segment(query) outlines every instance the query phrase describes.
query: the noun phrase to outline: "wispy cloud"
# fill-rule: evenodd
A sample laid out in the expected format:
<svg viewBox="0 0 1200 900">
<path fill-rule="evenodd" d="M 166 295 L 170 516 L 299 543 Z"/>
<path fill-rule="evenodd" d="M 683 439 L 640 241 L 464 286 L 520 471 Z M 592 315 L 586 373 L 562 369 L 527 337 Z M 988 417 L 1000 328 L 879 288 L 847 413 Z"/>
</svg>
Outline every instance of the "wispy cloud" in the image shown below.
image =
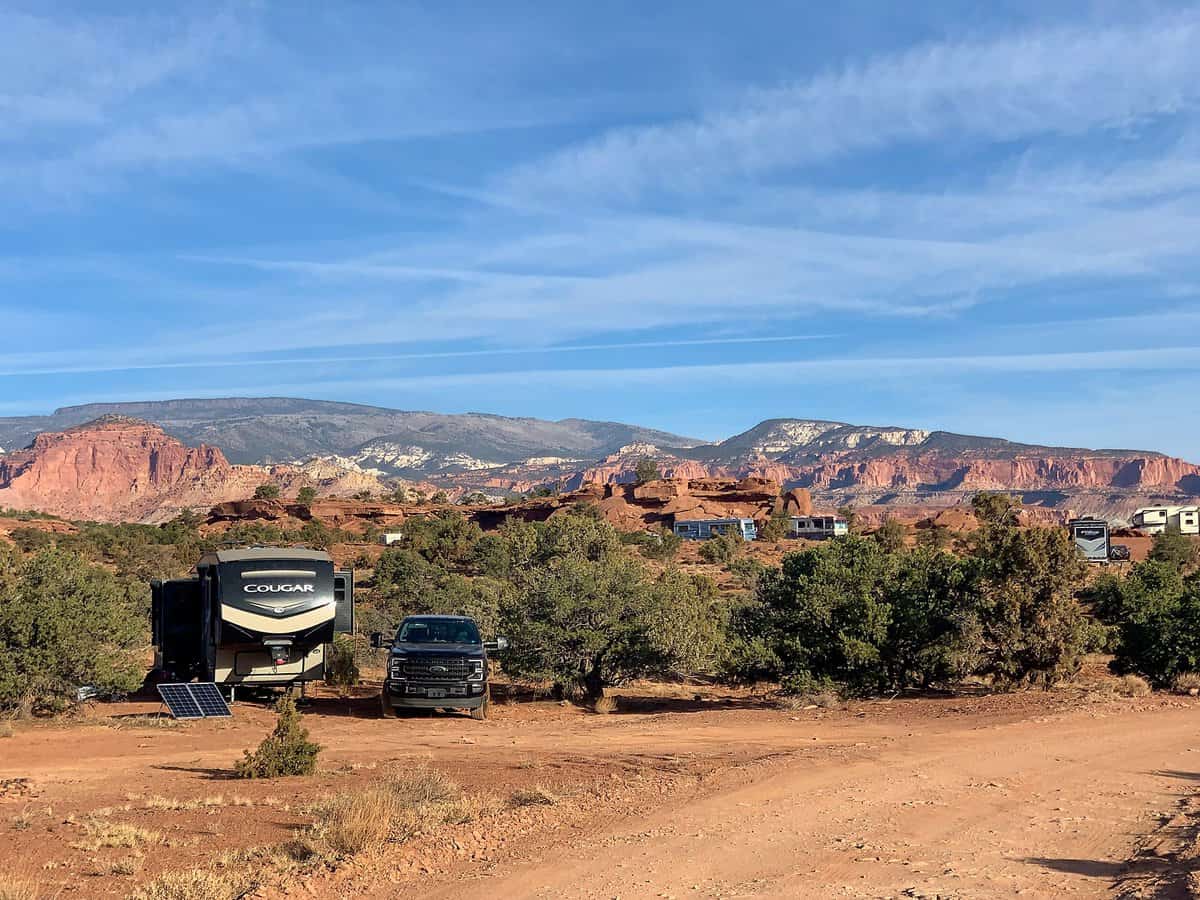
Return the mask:
<svg viewBox="0 0 1200 900">
<path fill-rule="evenodd" d="M 754 362 L 598 368 L 535 368 L 455 374 L 419 374 L 401 377 L 326 378 L 319 381 L 289 380 L 257 385 L 232 384 L 210 388 L 210 396 L 268 391 L 274 393 L 331 392 L 363 389 L 411 392 L 418 389 L 489 387 L 495 389 L 553 384 L 581 389 L 669 385 L 694 390 L 696 385 L 764 384 L 829 383 L 860 385 L 892 376 L 936 374 L 942 377 L 999 374 L 1037 374 L 1083 372 L 1200 372 L 1200 345 L 1156 348 L 1153 352 L 1125 350 L 960 356 L 815 358 L 780 362 Z"/>
<path fill-rule="evenodd" d="M 117 189 L 132 172 L 176 177 L 199 167 L 255 168 L 270 160 L 315 149 L 523 128 L 574 119 L 581 107 L 538 95 L 480 96 L 456 71 L 484 61 L 512 64 L 474 33 L 461 32 L 463 56 L 433 54 L 422 43 L 429 28 L 418 12 L 397 10 L 399 35 L 389 54 L 372 53 L 362 60 L 351 54 L 321 60 L 319 48 L 298 48 L 278 34 L 278 22 L 253 6 L 194 11 L 188 18 L 80 15 L 71 20 L 0 11 L 0 114 L 5 117 L 6 134 L 0 138 L 0 190 L 33 203 L 47 199 L 77 202 L 83 197 Z M 334 32 L 345 28 L 332 7 L 314 16 Z M 334 190 L 353 190 L 353 182 L 330 173 L 318 180 Z M 348 51 L 364 37 L 347 38 Z M 293 161 L 287 167 L 299 172 L 303 165 Z"/>
<path fill-rule="evenodd" d="M 1200 93 L 1200 16 L 1191 10 L 1138 25 L 1102 28 L 1087 26 L 1038 30 L 985 41 L 954 41 L 932 44 L 779 87 L 752 91 L 740 102 L 671 124 L 619 129 L 513 170 L 499 181 L 501 192 L 534 197 L 634 198 L 649 189 L 696 190 L 722 178 L 768 173 L 898 143 L 970 140 L 992 142 L 1046 135 L 1075 136 L 1093 129 L 1132 128 L 1156 117 L 1194 108 Z"/>
<path fill-rule="evenodd" d="M 824 15 L 778 0 L 766 29 L 708 7 L 688 10 L 689 28 L 648 30 L 620 4 L 590 16 L 435 7 L 197 7 L 179 15 L 40 7 L 0 12 L 0 314 L 10 339 L 0 350 L 3 387 L 32 404 L 59 405 L 53 393 L 294 393 L 488 404 L 568 394 L 644 420 L 662 392 L 708 408 L 711 384 L 736 383 L 712 408 L 768 407 L 814 383 L 823 402 L 850 383 L 849 405 L 882 379 L 904 394 L 893 418 L 915 408 L 930 420 L 1016 381 L 1041 382 L 1046 372 L 1113 372 L 1151 379 L 1172 365 L 1193 383 L 1200 323 L 1200 13 L 1193 7 L 1093 8 L 1085 15 L 932 12 L 885 34 Z"/>
<path fill-rule="evenodd" d="M 420 361 L 582 353 L 617 350 L 652 350 L 705 347 L 710 348 L 771 344 L 782 345 L 805 341 L 817 341 L 839 336 L 832 334 L 809 334 L 754 337 L 727 337 L 583 344 L 560 346 L 528 346 L 469 350 L 408 352 L 368 352 L 330 354 L 324 347 L 307 355 L 293 356 L 218 358 L 180 358 L 177 352 L 168 357 L 148 358 L 139 350 L 73 365 L 66 361 L 72 357 L 58 353 L 0 354 L 0 369 L 0 377 L 184 369 L 254 368 L 280 366 L 320 366 L 350 363 Z"/>
</svg>

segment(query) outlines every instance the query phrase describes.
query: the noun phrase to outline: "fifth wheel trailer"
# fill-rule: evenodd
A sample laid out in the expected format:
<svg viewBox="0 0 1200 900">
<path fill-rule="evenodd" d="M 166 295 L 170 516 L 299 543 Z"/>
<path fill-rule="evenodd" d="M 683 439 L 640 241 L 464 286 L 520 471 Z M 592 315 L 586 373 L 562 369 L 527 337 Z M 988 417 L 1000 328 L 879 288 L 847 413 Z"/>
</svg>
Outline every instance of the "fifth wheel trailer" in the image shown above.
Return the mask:
<svg viewBox="0 0 1200 900">
<path fill-rule="evenodd" d="M 1093 518 L 1079 518 L 1070 520 L 1067 525 L 1073 541 L 1083 558 L 1089 562 L 1106 563 L 1110 560 L 1110 532 L 1108 524 L 1105 520 Z"/>
<path fill-rule="evenodd" d="M 209 681 L 229 687 L 231 695 L 236 686 L 281 687 L 324 679 L 325 649 L 337 633 L 351 633 L 354 628 L 353 574 L 349 571 L 336 571 L 331 557 L 326 552 L 293 548 L 255 548 L 217 551 L 200 558 L 194 577 L 152 582 L 152 628 L 157 668 L 175 679 Z"/>
</svg>

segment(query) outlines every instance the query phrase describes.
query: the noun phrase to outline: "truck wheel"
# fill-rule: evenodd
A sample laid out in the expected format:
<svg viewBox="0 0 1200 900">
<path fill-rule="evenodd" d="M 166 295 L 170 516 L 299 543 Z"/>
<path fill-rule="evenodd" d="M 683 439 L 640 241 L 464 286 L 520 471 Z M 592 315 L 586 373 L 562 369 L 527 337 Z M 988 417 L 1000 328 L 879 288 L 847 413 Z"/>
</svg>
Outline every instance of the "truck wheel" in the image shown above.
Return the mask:
<svg viewBox="0 0 1200 900">
<path fill-rule="evenodd" d="M 390 701 L 387 690 L 385 689 L 381 691 L 380 700 L 382 717 L 389 718 L 399 715 Z"/>
<path fill-rule="evenodd" d="M 477 707 L 470 710 L 471 718 L 477 721 L 487 720 L 490 709 L 490 693 L 485 693 L 482 703 Z"/>
</svg>

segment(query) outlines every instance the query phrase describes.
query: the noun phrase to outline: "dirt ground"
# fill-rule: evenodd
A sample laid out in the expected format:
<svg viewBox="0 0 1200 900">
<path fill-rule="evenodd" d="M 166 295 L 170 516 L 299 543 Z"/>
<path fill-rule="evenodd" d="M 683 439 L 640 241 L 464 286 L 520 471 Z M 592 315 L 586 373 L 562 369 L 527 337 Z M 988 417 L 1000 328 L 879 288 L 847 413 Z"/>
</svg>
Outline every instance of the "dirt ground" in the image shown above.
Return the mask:
<svg viewBox="0 0 1200 900">
<path fill-rule="evenodd" d="M 226 851 L 280 844 L 311 820 L 306 807 L 320 798 L 366 785 L 388 767 L 428 766 L 449 774 L 470 792 L 499 798 L 499 810 L 470 825 L 442 827 L 404 844 L 299 878 L 265 874 L 255 897 L 460 897 L 467 891 L 500 898 L 829 897 L 1186 896 L 1200 813 L 1194 794 L 1200 777 L 1200 699 L 1159 695 L 1133 699 L 1079 688 L 1014 695 L 953 696 L 856 702 L 837 708 L 778 709 L 768 697 L 748 692 L 644 685 L 617 691 L 618 710 L 603 716 L 545 701 L 499 702 L 486 723 L 449 715 L 384 721 L 367 687 L 355 701 L 320 696 L 307 709 L 306 724 L 324 748 L 318 776 L 267 781 L 231 780 L 232 762 L 267 733 L 274 719 L 267 707 L 239 702 L 233 720 L 156 724 L 154 702 L 95 705 L 83 722 L 24 725 L 0 740 L 0 876 L 33 878 L 48 896 L 121 897 L 160 872 L 215 866 Z M 519 807 L 506 802 L 514 791 L 535 786 L 547 793 L 552 804 Z M 130 847 L 97 847 L 120 824 L 145 829 Z"/>
</svg>

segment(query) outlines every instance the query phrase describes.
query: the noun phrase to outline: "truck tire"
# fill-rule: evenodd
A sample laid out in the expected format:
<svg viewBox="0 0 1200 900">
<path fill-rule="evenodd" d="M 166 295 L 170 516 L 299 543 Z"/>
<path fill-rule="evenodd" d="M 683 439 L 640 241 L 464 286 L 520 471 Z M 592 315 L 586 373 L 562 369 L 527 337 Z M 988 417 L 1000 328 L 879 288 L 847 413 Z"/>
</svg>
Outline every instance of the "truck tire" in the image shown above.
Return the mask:
<svg viewBox="0 0 1200 900">
<path fill-rule="evenodd" d="M 382 718 L 399 717 L 399 713 L 393 706 L 390 701 L 386 688 L 381 691 L 380 700 Z"/>
<path fill-rule="evenodd" d="M 490 711 L 490 692 L 485 692 L 482 703 L 477 707 L 470 710 L 470 714 L 471 718 L 477 721 L 482 721 L 487 719 Z"/>
</svg>

